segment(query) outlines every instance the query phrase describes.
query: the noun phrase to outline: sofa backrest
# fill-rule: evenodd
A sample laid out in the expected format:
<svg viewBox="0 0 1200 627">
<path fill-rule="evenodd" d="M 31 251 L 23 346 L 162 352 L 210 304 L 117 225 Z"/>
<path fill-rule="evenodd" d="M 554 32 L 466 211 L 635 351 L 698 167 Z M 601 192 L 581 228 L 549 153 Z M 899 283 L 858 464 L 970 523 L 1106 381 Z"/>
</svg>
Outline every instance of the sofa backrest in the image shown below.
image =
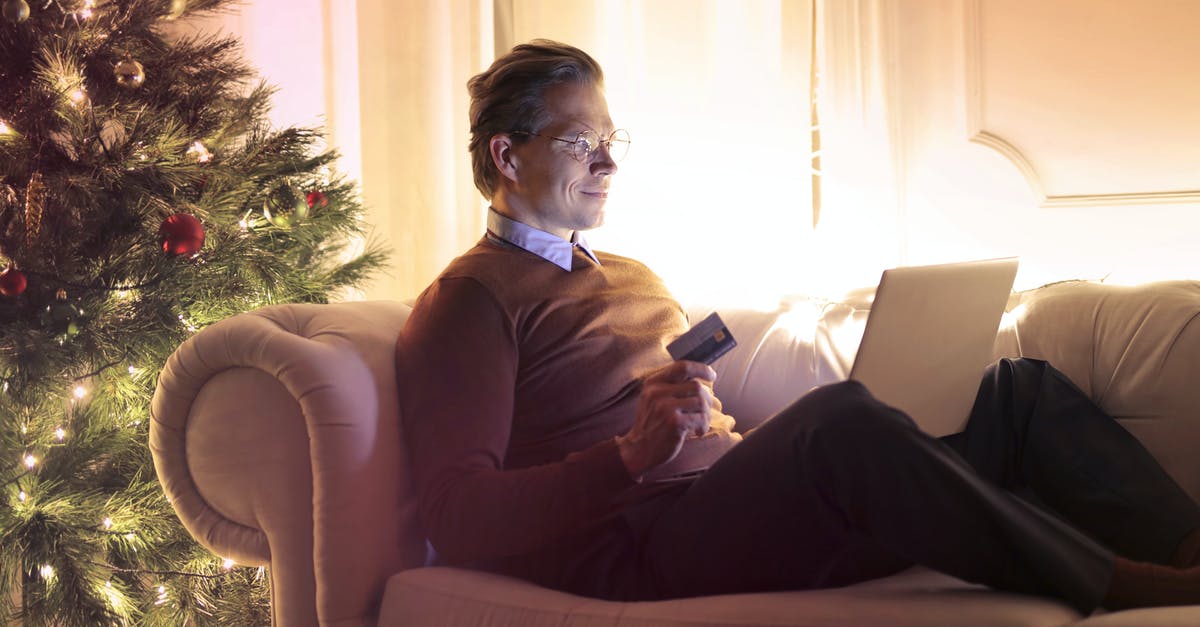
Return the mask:
<svg viewBox="0 0 1200 627">
<path fill-rule="evenodd" d="M 1047 360 L 1070 377 L 1080 388 L 1139 439 L 1193 498 L 1200 497 L 1200 458 L 1192 450 L 1200 439 L 1200 281 L 1170 281 L 1127 287 L 1080 281 L 1055 284 L 1012 295 L 996 340 L 994 358 L 1024 356 Z M 714 388 L 727 413 L 737 418 L 739 432 L 752 428 L 815 386 L 846 378 L 870 309 L 870 289 L 835 300 L 797 299 L 782 304 L 775 311 L 719 310 L 739 345 L 713 365 L 719 374 Z M 690 319 L 699 320 L 711 310 L 699 307 L 689 310 Z"/>
</svg>

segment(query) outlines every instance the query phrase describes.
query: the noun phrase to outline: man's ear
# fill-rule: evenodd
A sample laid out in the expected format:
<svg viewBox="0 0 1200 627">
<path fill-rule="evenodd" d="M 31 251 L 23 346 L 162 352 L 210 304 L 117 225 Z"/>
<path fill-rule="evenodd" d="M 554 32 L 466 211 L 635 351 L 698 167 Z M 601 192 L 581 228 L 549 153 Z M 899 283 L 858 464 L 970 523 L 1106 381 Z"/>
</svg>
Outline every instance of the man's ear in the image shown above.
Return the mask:
<svg viewBox="0 0 1200 627">
<path fill-rule="evenodd" d="M 504 177 L 515 182 L 517 180 L 518 162 L 511 136 L 507 134 L 493 135 L 489 142 L 490 155 L 495 166 Z"/>
</svg>

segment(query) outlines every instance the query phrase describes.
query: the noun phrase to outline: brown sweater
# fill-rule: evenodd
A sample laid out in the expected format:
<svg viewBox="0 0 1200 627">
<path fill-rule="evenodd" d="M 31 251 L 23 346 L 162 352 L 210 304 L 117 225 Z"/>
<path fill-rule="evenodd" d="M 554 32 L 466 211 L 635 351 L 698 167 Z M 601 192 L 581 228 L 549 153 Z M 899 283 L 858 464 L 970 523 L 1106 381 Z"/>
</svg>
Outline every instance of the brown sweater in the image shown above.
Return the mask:
<svg viewBox="0 0 1200 627">
<path fill-rule="evenodd" d="M 657 276 L 635 260 L 598 252 L 599 266 L 576 249 L 570 273 L 529 252 L 485 238 L 451 264 L 418 299 L 397 343 L 397 368 L 403 424 L 418 495 L 421 521 L 441 558 L 450 563 L 469 563 L 535 552 L 609 514 L 618 498 L 634 485 L 621 462 L 614 438 L 631 428 L 642 375 L 671 361 L 664 344 L 687 329 L 686 316 Z"/>
</svg>

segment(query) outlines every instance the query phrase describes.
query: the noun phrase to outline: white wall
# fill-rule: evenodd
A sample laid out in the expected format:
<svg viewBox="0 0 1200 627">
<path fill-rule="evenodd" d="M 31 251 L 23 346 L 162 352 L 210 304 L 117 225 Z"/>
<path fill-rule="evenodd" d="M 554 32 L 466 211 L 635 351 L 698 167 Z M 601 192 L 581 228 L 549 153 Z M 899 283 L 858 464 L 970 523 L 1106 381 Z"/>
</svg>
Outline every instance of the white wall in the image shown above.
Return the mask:
<svg viewBox="0 0 1200 627">
<path fill-rule="evenodd" d="M 1200 278 L 1200 257 L 1194 246 L 1200 227 L 1200 99 L 1200 38 L 1195 38 L 1195 25 L 1200 23 L 1200 3 L 1165 0 L 926 0 L 890 3 L 892 49 L 898 51 L 889 77 L 899 98 L 889 112 L 898 136 L 897 166 L 903 188 L 898 209 L 904 231 L 899 236 L 907 263 L 1012 254 L 1023 256 L 1019 287 L 1070 278 L 1102 278 L 1124 283 L 1165 278 Z"/>
</svg>

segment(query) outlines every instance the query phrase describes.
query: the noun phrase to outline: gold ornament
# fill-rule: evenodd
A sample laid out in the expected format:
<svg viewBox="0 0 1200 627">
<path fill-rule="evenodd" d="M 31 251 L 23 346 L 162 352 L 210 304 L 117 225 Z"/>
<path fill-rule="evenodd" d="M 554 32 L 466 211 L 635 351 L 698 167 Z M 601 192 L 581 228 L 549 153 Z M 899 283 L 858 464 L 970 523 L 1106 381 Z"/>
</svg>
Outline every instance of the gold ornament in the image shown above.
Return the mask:
<svg viewBox="0 0 1200 627">
<path fill-rule="evenodd" d="M 126 57 L 113 66 L 114 76 L 118 85 L 128 89 L 134 89 L 141 86 L 145 79 L 145 74 L 143 66 L 137 61 L 129 57 Z"/>
<path fill-rule="evenodd" d="M 309 208 L 304 195 L 300 194 L 288 183 L 282 183 L 270 191 L 263 205 L 263 214 L 267 221 L 280 228 L 288 228 L 305 220 L 309 212 Z"/>
<path fill-rule="evenodd" d="M 31 176 L 26 189 L 25 224 L 25 237 L 27 245 L 33 245 L 40 233 L 47 192 L 43 179 L 43 175 L 39 172 L 34 172 Z"/>
<path fill-rule="evenodd" d="M 14 23 L 21 23 L 28 19 L 30 15 L 30 6 L 23 0 L 5 0 L 2 8 L 2 12 L 5 18 Z"/>
<path fill-rule="evenodd" d="M 168 12 L 165 19 L 172 20 L 176 19 L 179 17 L 187 10 L 187 0 L 169 0 L 169 5 Z"/>
</svg>

